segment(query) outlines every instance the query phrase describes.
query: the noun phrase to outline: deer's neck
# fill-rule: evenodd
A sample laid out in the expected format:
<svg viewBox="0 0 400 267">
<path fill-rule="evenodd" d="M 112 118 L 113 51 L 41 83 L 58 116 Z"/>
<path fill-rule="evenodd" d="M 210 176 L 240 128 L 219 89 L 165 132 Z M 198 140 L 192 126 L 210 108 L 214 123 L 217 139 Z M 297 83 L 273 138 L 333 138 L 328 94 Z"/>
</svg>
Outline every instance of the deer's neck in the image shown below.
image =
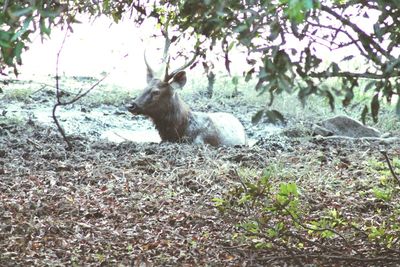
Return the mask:
<svg viewBox="0 0 400 267">
<path fill-rule="evenodd" d="M 189 119 L 191 112 L 190 108 L 176 95 L 175 95 L 171 102 L 167 106 L 159 116 L 153 117 L 153 120 L 162 140 L 172 142 L 180 142 L 184 141 L 189 122 Z"/>
</svg>

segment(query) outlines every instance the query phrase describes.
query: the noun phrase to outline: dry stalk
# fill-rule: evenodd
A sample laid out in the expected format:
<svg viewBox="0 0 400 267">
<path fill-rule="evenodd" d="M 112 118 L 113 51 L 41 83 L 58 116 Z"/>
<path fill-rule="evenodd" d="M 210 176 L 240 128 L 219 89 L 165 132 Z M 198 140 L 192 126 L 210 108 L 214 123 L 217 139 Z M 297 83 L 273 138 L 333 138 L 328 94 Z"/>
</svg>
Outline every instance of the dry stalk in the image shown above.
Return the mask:
<svg viewBox="0 0 400 267">
<path fill-rule="evenodd" d="M 382 153 L 385 158 L 386 162 L 393 177 L 397 182 L 400 186 L 400 179 L 396 173 L 395 172 L 391 162 L 386 151 L 384 150 L 379 151 Z"/>
<path fill-rule="evenodd" d="M 85 90 L 81 89 L 71 100 L 67 101 L 63 101 L 62 98 L 63 93 L 60 87 L 59 82 L 60 78 L 59 73 L 59 64 L 60 56 L 67 38 L 68 30 L 69 32 L 70 27 L 67 27 L 61 46 L 57 54 L 56 63 L 56 102 L 53 107 L 52 113 L 52 117 L 56 125 L 58 130 L 62 136 L 67 145 L 67 149 L 70 150 L 72 149 L 72 144 L 67 136 L 56 115 L 57 108 L 62 106 L 66 106 L 74 103 L 84 97 L 90 92 L 94 89 L 109 76 L 109 72 L 91 86 L 89 89 Z M 126 57 L 127 55 L 123 56 Z"/>
</svg>

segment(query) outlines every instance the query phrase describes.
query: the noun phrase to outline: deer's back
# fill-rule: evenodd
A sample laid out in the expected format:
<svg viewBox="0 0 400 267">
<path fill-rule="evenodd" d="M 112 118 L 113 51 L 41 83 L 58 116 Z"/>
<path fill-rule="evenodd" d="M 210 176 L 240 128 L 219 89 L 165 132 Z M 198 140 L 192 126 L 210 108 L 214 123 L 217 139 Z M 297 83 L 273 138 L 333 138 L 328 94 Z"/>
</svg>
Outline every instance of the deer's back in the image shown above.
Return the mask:
<svg viewBox="0 0 400 267">
<path fill-rule="evenodd" d="M 195 143 L 202 144 L 209 144 L 215 146 L 226 146 L 243 145 L 247 144 L 247 139 L 244 127 L 240 121 L 236 117 L 229 113 L 214 113 L 192 112 L 189 121 L 187 132 L 188 137 Z"/>
</svg>

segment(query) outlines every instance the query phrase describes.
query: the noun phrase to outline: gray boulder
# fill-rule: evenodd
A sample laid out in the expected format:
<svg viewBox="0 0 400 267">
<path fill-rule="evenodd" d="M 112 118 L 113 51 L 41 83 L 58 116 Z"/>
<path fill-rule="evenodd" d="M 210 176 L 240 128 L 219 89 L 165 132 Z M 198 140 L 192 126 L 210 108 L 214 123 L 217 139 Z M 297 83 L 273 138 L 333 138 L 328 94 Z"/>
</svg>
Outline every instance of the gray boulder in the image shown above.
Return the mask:
<svg viewBox="0 0 400 267">
<path fill-rule="evenodd" d="M 372 137 L 380 137 L 381 133 L 377 129 L 363 125 L 362 123 L 347 116 L 340 115 L 335 117 L 322 121 L 314 125 L 314 135 L 329 136 L 344 136 L 353 138 Z"/>
</svg>

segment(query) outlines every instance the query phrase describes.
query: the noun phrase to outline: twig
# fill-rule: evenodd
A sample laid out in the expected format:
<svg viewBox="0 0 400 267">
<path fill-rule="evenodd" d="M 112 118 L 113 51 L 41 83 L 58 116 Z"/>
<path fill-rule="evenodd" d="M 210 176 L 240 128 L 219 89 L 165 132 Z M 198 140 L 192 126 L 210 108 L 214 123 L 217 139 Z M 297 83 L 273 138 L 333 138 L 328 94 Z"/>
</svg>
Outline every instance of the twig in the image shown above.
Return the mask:
<svg viewBox="0 0 400 267">
<path fill-rule="evenodd" d="M 334 73 L 330 72 L 323 71 L 321 72 L 311 72 L 309 75 L 314 78 L 323 78 L 340 77 L 338 78 L 345 77 L 354 77 L 358 78 L 375 79 L 382 79 L 387 78 L 387 74 L 381 73 L 382 74 L 369 72 L 361 73 L 346 71 Z M 400 76 L 400 72 L 398 71 L 393 71 L 393 73 L 391 73 L 391 77 L 398 77 Z"/>
<path fill-rule="evenodd" d="M 387 164 L 392 175 L 398 183 L 400 186 L 400 179 L 395 172 L 392 165 L 390 160 L 388 156 L 386 151 L 384 150 L 379 151 L 382 153 L 385 158 Z"/>
<path fill-rule="evenodd" d="M 299 253 L 299 250 L 293 247 L 290 247 L 289 244 L 285 243 L 279 242 L 273 238 L 270 237 L 266 235 L 261 234 L 253 233 L 241 226 L 239 226 L 239 229 L 241 229 L 245 231 L 251 235 L 254 235 L 262 237 L 266 239 L 273 244 L 274 244 L 278 247 L 280 247 L 282 248 L 290 254 L 292 258 L 296 263 L 297 265 L 295 266 L 303 266 L 298 257 L 296 257 L 296 252 Z"/>
<path fill-rule="evenodd" d="M 56 115 L 56 111 L 59 106 L 63 106 L 62 105 L 61 103 L 56 103 L 53 107 L 52 113 L 52 117 L 58 129 L 58 130 L 62 136 L 64 140 L 67 144 L 67 149 L 70 150 L 72 149 L 72 145 L 66 135 L 64 130 L 59 122 L 57 117 Z"/>
<path fill-rule="evenodd" d="M 95 88 L 109 76 L 109 74 L 105 75 L 95 83 L 88 89 L 85 91 L 81 89 L 71 100 L 67 101 L 62 101 L 62 92 L 60 88 L 59 82 L 60 78 L 59 73 L 59 63 L 60 55 L 63 49 L 67 36 L 70 27 L 67 28 L 65 35 L 60 48 L 57 54 L 56 67 L 56 102 L 53 107 L 52 116 L 55 123 L 58 129 L 64 140 L 67 144 L 67 149 L 70 150 L 72 149 L 72 145 L 67 136 L 64 130 L 58 120 L 56 114 L 57 108 L 61 106 L 66 106 L 74 103 L 84 97 Z M 128 56 L 126 54 L 124 57 Z"/>
<path fill-rule="evenodd" d="M 48 86 L 50 86 L 46 84 L 42 84 L 41 83 L 42 87 L 38 89 L 31 94 L 31 96 L 39 92 Z"/>
<path fill-rule="evenodd" d="M 335 247 L 323 244 L 309 239 L 293 232 L 288 230 L 289 231 L 285 231 L 284 234 L 297 239 L 304 243 L 307 243 L 314 246 L 318 246 L 320 248 L 326 250 L 324 251 L 329 251 L 333 253 L 341 253 Z"/>
<path fill-rule="evenodd" d="M 236 168 L 234 169 L 234 173 L 236 177 L 236 179 L 237 177 L 245 193 L 247 193 L 248 192 L 246 184 L 244 182 L 240 176 Z"/>
<path fill-rule="evenodd" d="M 279 260 L 300 259 L 302 258 L 307 259 L 311 259 L 309 258 L 340 261 L 365 262 L 363 263 L 372 262 L 383 262 L 387 263 L 392 262 L 392 263 L 396 262 L 400 262 L 400 258 L 378 257 L 370 257 L 372 258 L 362 257 L 346 256 L 332 255 L 310 254 L 301 254 L 297 255 L 278 256 L 264 257 L 260 258 L 257 260 L 264 261 Z"/>
<path fill-rule="evenodd" d="M 3 13 L 5 13 L 8 7 L 8 4 L 9 0 L 5 0 L 3 6 Z"/>
<path fill-rule="evenodd" d="M 59 73 L 59 61 L 60 55 L 66 41 L 67 36 L 68 32 L 68 29 L 67 29 L 64 36 L 61 46 L 57 54 L 56 63 L 56 103 L 53 107 L 52 113 L 52 117 L 58 129 L 64 140 L 67 144 L 67 149 L 70 150 L 72 149 L 72 145 L 66 135 L 64 130 L 60 124 L 56 115 L 56 112 L 58 107 L 63 105 L 62 101 L 61 100 L 61 91 L 59 85 L 59 78 L 60 80 Z"/>
<path fill-rule="evenodd" d="M 234 169 L 234 172 L 240 183 L 243 189 L 246 194 L 248 193 L 248 189 L 247 186 L 240 176 L 237 170 L 238 169 Z M 251 213 L 250 207 L 246 204 L 248 203 L 243 203 L 247 213 L 247 215 L 250 215 Z"/>
<path fill-rule="evenodd" d="M 335 12 L 332 8 L 321 4 L 321 10 L 327 13 L 336 19 L 344 25 L 349 27 L 356 33 L 360 40 L 364 48 L 370 57 L 377 65 L 382 66 L 383 64 L 381 58 L 377 56 L 377 53 L 372 49 L 374 49 L 380 53 L 388 59 L 391 59 L 391 56 L 383 49 L 381 45 L 376 42 L 372 37 L 367 34 L 356 24 L 352 22 L 344 16 Z"/>
<path fill-rule="evenodd" d="M 28 137 L 27 142 L 32 144 L 35 148 L 39 150 L 43 148 L 42 146 L 33 140 L 29 138 Z"/>
</svg>

